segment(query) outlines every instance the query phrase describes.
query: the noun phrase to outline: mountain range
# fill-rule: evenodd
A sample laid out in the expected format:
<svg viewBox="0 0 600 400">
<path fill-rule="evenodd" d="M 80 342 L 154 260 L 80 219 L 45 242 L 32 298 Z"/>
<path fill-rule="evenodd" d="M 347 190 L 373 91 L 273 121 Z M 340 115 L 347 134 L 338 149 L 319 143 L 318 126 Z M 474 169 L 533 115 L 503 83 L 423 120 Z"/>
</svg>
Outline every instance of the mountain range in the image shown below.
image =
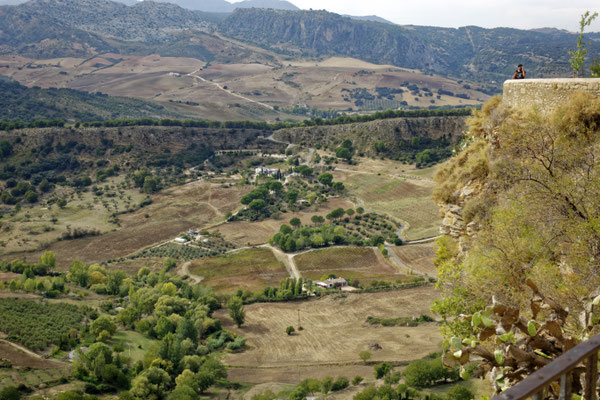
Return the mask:
<svg viewBox="0 0 600 400">
<path fill-rule="evenodd" d="M 233 3 L 223 0 L 155 0 L 153 1 L 174 4 L 186 9 L 199 11 L 219 13 L 229 13 L 238 8 L 268 8 L 288 10 L 296 10 L 300 9 L 288 1 L 282 0 L 244 0 L 240 2 Z M 0 0 L 0 6 L 5 5 L 16 5 L 25 3 L 28 0 Z M 126 5 L 131 6 L 145 2 L 142 0 L 114 0 Z"/>
<path fill-rule="evenodd" d="M 193 11 L 174 4 L 147 1 L 137 2 L 131 6 L 107 0 L 32 0 L 21 5 L 0 7 L 0 54 L 20 54 L 35 58 L 46 58 L 70 56 L 89 56 L 106 52 L 126 54 L 153 54 L 199 58 L 208 62 L 220 56 L 223 62 L 242 62 L 257 51 L 255 46 L 290 58 L 340 56 L 351 57 L 378 64 L 386 64 L 496 85 L 511 75 L 516 64 L 524 63 L 530 76 L 568 76 L 570 70 L 568 49 L 573 49 L 577 35 L 556 29 L 524 30 L 506 28 L 486 29 L 474 26 L 462 27 L 458 29 L 420 26 L 402 26 L 365 20 L 358 20 L 325 11 L 239 8 L 228 14 Z M 586 36 L 591 40 L 590 54 L 600 54 L 600 33 Z M 276 4 L 285 6 L 284 2 L 276 0 L 246 0 L 245 4 L 266 6 Z M 224 0 L 207 0 L 201 4 L 223 4 Z M 230 37 L 238 43 L 231 44 Z"/>
</svg>

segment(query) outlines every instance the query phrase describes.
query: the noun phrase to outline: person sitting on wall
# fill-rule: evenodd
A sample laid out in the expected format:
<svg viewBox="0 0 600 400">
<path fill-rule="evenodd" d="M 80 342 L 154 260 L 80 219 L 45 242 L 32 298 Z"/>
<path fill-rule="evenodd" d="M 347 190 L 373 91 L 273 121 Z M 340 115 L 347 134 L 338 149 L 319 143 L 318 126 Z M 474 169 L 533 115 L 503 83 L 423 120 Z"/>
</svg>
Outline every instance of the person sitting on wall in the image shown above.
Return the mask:
<svg viewBox="0 0 600 400">
<path fill-rule="evenodd" d="M 526 75 L 526 73 L 524 69 L 522 64 L 519 64 L 518 67 L 513 76 L 513 79 L 525 79 Z"/>
</svg>

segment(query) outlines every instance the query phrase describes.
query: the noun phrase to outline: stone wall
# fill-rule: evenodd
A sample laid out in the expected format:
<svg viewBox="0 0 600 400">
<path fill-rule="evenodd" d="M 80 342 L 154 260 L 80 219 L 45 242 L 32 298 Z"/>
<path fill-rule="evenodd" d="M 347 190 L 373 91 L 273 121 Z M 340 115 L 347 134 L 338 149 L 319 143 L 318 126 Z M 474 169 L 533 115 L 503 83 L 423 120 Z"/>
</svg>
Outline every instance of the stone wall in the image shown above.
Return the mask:
<svg viewBox="0 0 600 400">
<path fill-rule="evenodd" d="M 508 80 L 504 82 L 503 89 L 503 99 L 504 103 L 512 107 L 522 108 L 536 106 L 545 112 L 549 112 L 555 109 L 569 99 L 570 95 L 577 91 L 586 91 L 600 98 L 600 78 L 578 78 L 574 79 L 564 78 L 558 79 L 536 79 Z"/>
</svg>

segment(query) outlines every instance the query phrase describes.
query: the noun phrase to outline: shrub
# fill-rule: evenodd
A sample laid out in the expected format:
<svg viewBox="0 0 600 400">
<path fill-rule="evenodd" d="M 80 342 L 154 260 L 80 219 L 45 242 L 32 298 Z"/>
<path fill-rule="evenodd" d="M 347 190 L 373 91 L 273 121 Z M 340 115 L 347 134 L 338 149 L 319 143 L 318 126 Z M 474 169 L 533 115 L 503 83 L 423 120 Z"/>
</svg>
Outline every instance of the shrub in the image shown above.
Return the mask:
<svg viewBox="0 0 600 400">
<path fill-rule="evenodd" d="M 348 387 L 349 385 L 349 381 L 346 377 L 342 376 L 336 379 L 333 384 L 331 388 L 332 391 L 337 391 L 342 390 Z M 458 400 L 464 400 L 462 399 L 455 399 Z"/>
<path fill-rule="evenodd" d="M 376 379 L 380 379 L 384 377 L 390 373 L 392 371 L 393 367 L 390 363 L 385 362 L 380 364 L 375 365 L 374 370 L 375 370 L 374 374 L 376 378 Z"/>
<path fill-rule="evenodd" d="M 286 333 L 287 335 L 291 335 L 295 332 L 295 328 L 292 326 L 288 326 L 286 329 Z"/>
<path fill-rule="evenodd" d="M 404 372 L 405 381 L 408 385 L 416 387 L 424 387 L 433 385 L 441 381 L 454 381 L 459 379 L 458 372 L 456 369 L 448 369 L 444 367 L 440 358 L 428 361 L 422 360 L 416 361 L 408 365 Z"/>
<path fill-rule="evenodd" d="M 357 385 L 361 383 L 363 381 L 363 377 L 362 377 L 358 375 L 353 378 L 352 383 L 353 385 Z"/>
<path fill-rule="evenodd" d="M 474 398 L 472 391 L 465 387 L 460 385 L 456 385 L 452 387 L 448 393 L 447 398 L 449 400 L 470 400 Z"/>
</svg>

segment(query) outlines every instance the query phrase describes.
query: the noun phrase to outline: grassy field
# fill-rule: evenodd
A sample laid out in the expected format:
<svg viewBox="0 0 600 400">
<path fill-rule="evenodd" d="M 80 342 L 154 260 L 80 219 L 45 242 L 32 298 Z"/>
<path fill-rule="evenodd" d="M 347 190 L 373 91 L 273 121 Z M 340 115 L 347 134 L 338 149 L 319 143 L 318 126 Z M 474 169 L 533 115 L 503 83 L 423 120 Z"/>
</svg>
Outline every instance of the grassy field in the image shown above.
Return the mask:
<svg viewBox="0 0 600 400">
<path fill-rule="evenodd" d="M 351 196 L 355 197 L 362 202 L 364 207 L 379 213 L 387 214 L 398 220 L 405 221 L 408 227 L 403 233 L 406 239 L 411 240 L 434 236 L 438 234 L 441 221 L 438 208 L 431 198 L 433 185 L 427 181 L 410 180 L 381 174 L 346 172 L 335 171 L 335 179 L 343 182 Z"/>
<path fill-rule="evenodd" d="M 342 277 L 351 282 L 357 279 L 361 285 L 366 285 L 375 280 L 395 281 L 407 277 L 398 272 L 391 264 L 387 262 L 378 249 L 357 247 L 338 247 L 312 251 L 301 254 L 294 257 L 294 261 L 298 269 L 303 277 L 314 280 L 319 280 L 331 273 Z"/>
<path fill-rule="evenodd" d="M 124 349 L 123 355 L 131 358 L 133 362 L 143 359 L 145 352 L 149 350 L 153 343 L 156 342 L 135 331 L 118 331 L 113 337 L 111 341 L 111 346 L 118 343 L 122 345 Z"/>
<path fill-rule="evenodd" d="M 271 250 L 266 248 L 254 248 L 240 251 L 217 257 L 199 259 L 191 262 L 189 269 L 189 273 L 203 278 L 202 283 L 213 288 L 216 292 L 227 293 L 234 292 L 239 289 L 254 291 L 259 291 L 268 286 L 277 287 L 281 279 L 289 276 L 283 263 L 277 260 Z"/>
<path fill-rule="evenodd" d="M 363 366 L 358 355 L 360 351 L 367 350 L 370 343 L 378 343 L 383 350 L 373 351 L 372 361 L 386 361 L 402 363 L 418 359 L 439 349 L 441 338 L 436 324 L 423 324 L 416 327 L 371 327 L 364 324 L 367 317 L 412 316 L 429 313 L 429 308 L 438 295 L 432 287 L 421 287 L 399 291 L 361 294 L 347 294 L 325 297 L 305 302 L 271 303 L 258 303 L 246 306 L 246 322 L 240 329 L 236 328 L 224 310 L 218 311 L 216 315 L 224 320 L 224 327 L 242 335 L 248 339 L 246 352 L 227 355 L 224 361 L 233 367 L 228 370 L 229 377 L 232 381 L 257 383 L 270 382 L 297 383 L 308 377 L 321 378 L 330 375 L 343 375 L 351 377 L 357 374 L 368 377 L 372 376 L 373 366 Z M 300 324 L 304 329 L 291 336 L 285 333 L 286 327 L 291 325 L 297 328 Z"/>
</svg>

